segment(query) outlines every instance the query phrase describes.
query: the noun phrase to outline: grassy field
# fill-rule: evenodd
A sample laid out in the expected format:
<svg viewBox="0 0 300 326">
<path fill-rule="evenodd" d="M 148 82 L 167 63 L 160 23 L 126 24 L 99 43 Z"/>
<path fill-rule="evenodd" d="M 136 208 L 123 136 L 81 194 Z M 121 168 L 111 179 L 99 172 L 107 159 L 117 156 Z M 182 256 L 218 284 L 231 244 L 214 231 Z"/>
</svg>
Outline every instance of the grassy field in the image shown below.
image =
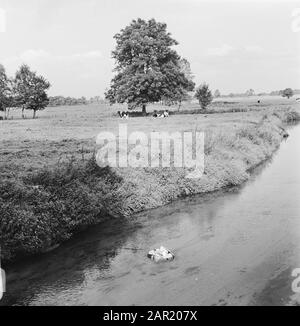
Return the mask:
<svg viewBox="0 0 300 326">
<path fill-rule="evenodd" d="M 258 122 L 264 114 L 268 114 L 274 110 L 282 110 L 295 109 L 299 106 L 293 98 L 289 100 L 278 97 L 266 97 L 261 99 L 261 104 L 257 104 L 257 97 L 234 99 L 228 98 L 220 99 L 212 104 L 208 112 L 213 114 L 187 114 L 199 109 L 199 105 L 195 103 L 183 106 L 180 111 L 187 113 L 182 115 L 173 115 L 168 119 L 157 119 L 150 117 L 139 117 L 121 120 L 117 117 L 117 111 L 125 107 L 118 106 L 99 105 L 49 108 L 38 113 L 38 119 L 32 120 L 31 116 L 24 120 L 20 118 L 20 111 L 11 111 L 11 120 L 0 121 L 0 168 L 8 164 L 18 166 L 18 172 L 31 171 L 69 159 L 72 155 L 78 158 L 86 157 L 97 149 L 95 140 L 98 133 L 104 131 L 111 131 L 117 134 L 120 122 L 128 124 L 128 132 L 141 131 L 148 133 L 152 131 L 165 131 L 172 132 L 176 131 L 201 130 L 210 132 L 227 129 L 238 128 L 249 122 Z M 164 108 L 160 106 L 149 106 L 148 111 Z M 177 113 L 177 107 L 172 109 Z M 230 112 L 239 110 L 242 112 Z"/>
<path fill-rule="evenodd" d="M 260 163 L 270 157 L 279 146 L 283 138 L 283 131 L 281 127 L 284 123 L 299 120 L 299 105 L 294 98 L 289 100 L 275 97 L 259 98 L 262 103 L 257 103 L 258 98 L 253 97 L 240 99 L 218 99 L 204 114 L 199 114 L 199 106 L 193 103 L 181 108 L 181 115 L 176 108 L 171 109 L 173 114 L 168 119 L 155 119 L 150 116 L 120 120 L 115 113 L 123 107 L 95 106 L 85 106 L 48 108 L 38 114 L 38 119 L 19 119 L 20 112 L 11 112 L 12 120 L 0 121 L 0 217 L 0 241 L 2 258 L 9 259 L 19 255 L 41 252 L 69 238 L 75 233 L 90 225 L 96 224 L 108 218 L 130 218 L 134 213 L 169 203 L 177 198 L 189 195 L 203 193 L 241 184 L 249 178 L 249 172 Z M 205 174 L 200 180 L 185 179 L 186 172 L 184 168 L 139 168 L 99 168 L 92 157 L 97 148 L 95 140 L 98 133 L 102 131 L 110 131 L 117 134 L 120 122 L 128 124 L 128 132 L 141 131 L 148 133 L 155 131 L 188 131 L 197 129 L 206 132 L 205 151 Z M 164 109 L 160 106 L 153 105 L 147 110 Z"/>
</svg>

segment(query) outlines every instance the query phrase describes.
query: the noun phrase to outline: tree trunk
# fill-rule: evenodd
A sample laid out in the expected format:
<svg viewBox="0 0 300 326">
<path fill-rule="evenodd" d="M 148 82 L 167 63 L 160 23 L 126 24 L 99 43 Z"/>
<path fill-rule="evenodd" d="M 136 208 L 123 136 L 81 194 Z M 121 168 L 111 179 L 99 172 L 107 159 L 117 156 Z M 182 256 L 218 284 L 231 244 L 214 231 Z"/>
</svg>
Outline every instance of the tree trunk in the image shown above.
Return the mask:
<svg viewBox="0 0 300 326">
<path fill-rule="evenodd" d="M 146 106 L 144 103 L 142 107 L 142 112 L 145 117 L 147 113 L 146 112 Z"/>
<path fill-rule="evenodd" d="M 25 116 L 24 113 L 25 107 L 23 105 L 22 110 L 22 117 L 24 120 Z"/>
<path fill-rule="evenodd" d="M 34 110 L 33 115 L 33 119 L 37 118 L 36 117 L 36 110 Z"/>
</svg>

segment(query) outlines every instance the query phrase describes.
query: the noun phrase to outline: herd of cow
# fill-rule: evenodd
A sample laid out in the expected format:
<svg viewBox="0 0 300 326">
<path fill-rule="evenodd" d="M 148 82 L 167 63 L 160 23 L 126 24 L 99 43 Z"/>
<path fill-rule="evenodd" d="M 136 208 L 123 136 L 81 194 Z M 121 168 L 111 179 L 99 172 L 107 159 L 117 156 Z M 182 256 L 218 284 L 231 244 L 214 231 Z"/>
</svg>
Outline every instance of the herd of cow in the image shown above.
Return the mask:
<svg viewBox="0 0 300 326">
<path fill-rule="evenodd" d="M 169 110 L 166 110 L 162 112 L 159 112 L 156 110 L 154 111 L 152 116 L 155 118 L 165 118 L 169 117 Z M 121 119 L 127 119 L 131 116 L 130 112 L 126 111 L 118 111 L 118 114 Z"/>
</svg>

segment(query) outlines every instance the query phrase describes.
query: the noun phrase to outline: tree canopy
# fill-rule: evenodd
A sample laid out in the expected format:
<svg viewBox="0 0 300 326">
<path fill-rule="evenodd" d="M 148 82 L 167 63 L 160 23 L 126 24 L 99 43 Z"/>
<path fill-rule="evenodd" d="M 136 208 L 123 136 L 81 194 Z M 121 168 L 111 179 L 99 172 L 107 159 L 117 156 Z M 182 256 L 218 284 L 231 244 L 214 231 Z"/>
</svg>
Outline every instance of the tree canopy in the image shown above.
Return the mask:
<svg viewBox="0 0 300 326">
<path fill-rule="evenodd" d="M 195 94 L 195 98 L 198 100 L 200 105 L 202 109 L 206 109 L 208 105 L 212 103 L 213 98 L 212 94 L 209 88 L 209 85 L 205 83 L 202 83 L 197 89 Z"/>
<path fill-rule="evenodd" d="M 22 65 L 16 73 L 14 84 L 14 89 L 16 96 L 15 101 L 17 106 L 22 107 L 22 113 L 25 109 L 29 110 L 33 110 L 33 116 L 35 119 L 36 111 L 45 109 L 44 108 L 48 105 L 49 101 L 47 94 L 47 91 L 50 87 L 50 83 L 42 76 L 38 76 L 35 72 L 31 71 L 27 65 Z"/>
<path fill-rule="evenodd" d="M 171 99 L 178 98 L 189 90 L 193 90 L 194 84 L 187 77 L 180 64 L 180 57 L 172 47 L 178 44 L 167 31 L 167 24 L 157 22 L 153 19 L 147 21 L 140 19 L 132 21 L 130 25 L 114 36 L 117 44 L 112 56 L 116 62 L 115 70 L 116 74 L 112 80 L 110 88 L 106 93 L 106 98 L 112 103 L 128 103 L 130 108 L 135 108 L 141 105 L 145 111 L 146 104 L 160 101 L 164 99 Z"/>
<path fill-rule="evenodd" d="M 7 112 L 8 108 L 12 105 L 13 98 L 12 93 L 12 80 L 7 77 L 5 69 L 0 63 L 0 111 L 4 111 L 5 113 L 6 118 L 7 116 Z"/>
<path fill-rule="evenodd" d="M 7 101 L 8 82 L 8 79 L 4 68 L 0 63 L 0 111 L 4 111 L 5 105 Z"/>
<path fill-rule="evenodd" d="M 43 76 L 39 76 L 36 72 L 30 70 L 29 66 L 23 64 L 16 73 L 14 78 L 9 78 L 6 74 L 4 67 L 0 63 L 0 111 L 5 111 L 5 118 L 8 119 L 9 110 L 12 108 L 22 108 L 22 116 L 24 119 L 24 110 L 33 110 L 33 117 L 35 118 L 37 110 L 43 110 L 48 105 L 49 101 L 47 94 L 48 89 L 50 88 L 50 84 Z"/>
<path fill-rule="evenodd" d="M 282 91 L 282 95 L 283 97 L 287 97 L 288 99 L 294 95 L 294 91 L 290 88 L 287 88 Z"/>
</svg>

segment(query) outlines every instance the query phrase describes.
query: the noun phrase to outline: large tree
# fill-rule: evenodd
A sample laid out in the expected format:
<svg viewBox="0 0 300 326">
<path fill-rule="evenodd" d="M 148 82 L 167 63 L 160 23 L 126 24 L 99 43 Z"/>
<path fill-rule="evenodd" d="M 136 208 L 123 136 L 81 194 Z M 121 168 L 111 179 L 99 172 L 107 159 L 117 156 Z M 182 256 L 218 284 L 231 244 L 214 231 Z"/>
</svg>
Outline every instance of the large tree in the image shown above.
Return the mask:
<svg viewBox="0 0 300 326">
<path fill-rule="evenodd" d="M 129 108 L 142 107 L 145 114 L 146 112 L 146 104 L 160 101 L 164 99 L 171 99 L 175 96 L 179 96 L 182 92 L 191 88 L 191 84 L 189 80 L 181 69 L 180 64 L 180 57 L 172 47 L 178 44 L 167 31 L 167 24 L 157 22 L 153 19 L 147 21 L 140 19 L 132 21 L 130 25 L 114 36 L 117 44 L 112 56 L 116 62 L 116 75 L 112 80 L 110 89 L 106 93 L 106 98 L 112 103 L 127 103 Z"/>
<path fill-rule="evenodd" d="M 5 113 L 5 118 L 8 118 L 8 115 L 9 109 L 12 105 L 12 84 L 11 80 L 7 77 L 6 72 L 4 67 L 0 64 L 0 111 L 4 111 Z"/>
<path fill-rule="evenodd" d="M 16 74 L 14 81 L 14 91 L 16 95 L 16 105 L 22 108 L 22 116 L 24 119 L 24 109 L 33 110 L 33 118 L 35 118 L 37 110 L 42 110 L 48 105 L 49 101 L 47 94 L 47 90 L 50 88 L 50 84 L 43 76 L 38 76 L 36 72 L 31 71 L 27 65 L 22 65 Z"/>
</svg>

